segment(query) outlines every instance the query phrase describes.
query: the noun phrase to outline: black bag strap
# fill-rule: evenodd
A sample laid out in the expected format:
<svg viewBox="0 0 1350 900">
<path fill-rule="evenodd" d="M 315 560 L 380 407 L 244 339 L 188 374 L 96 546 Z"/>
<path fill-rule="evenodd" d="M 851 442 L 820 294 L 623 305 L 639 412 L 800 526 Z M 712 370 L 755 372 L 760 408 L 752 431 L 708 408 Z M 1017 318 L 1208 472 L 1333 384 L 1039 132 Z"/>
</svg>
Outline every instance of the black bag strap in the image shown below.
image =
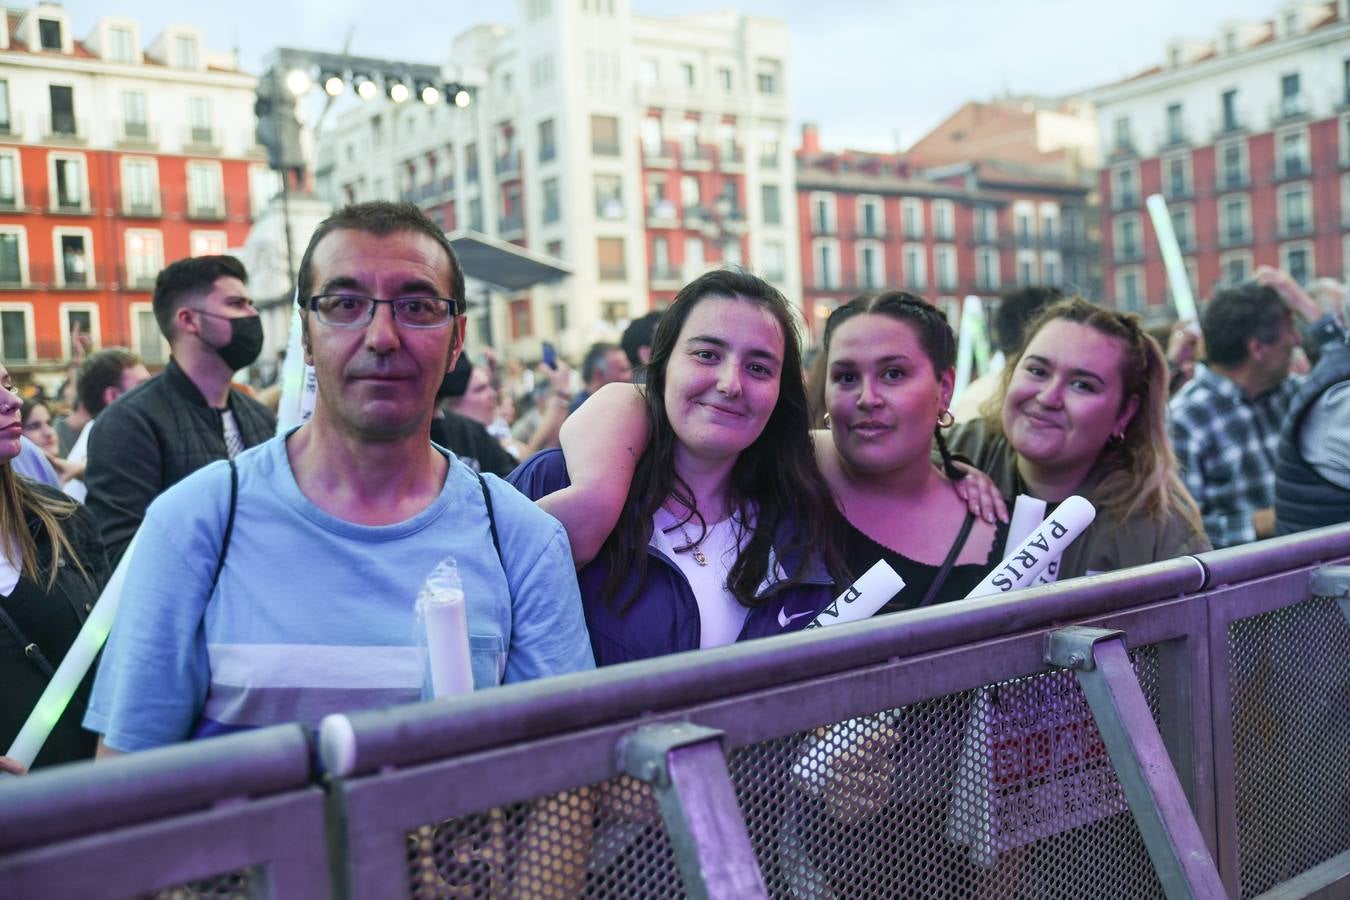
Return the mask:
<svg viewBox="0 0 1350 900">
<path fill-rule="evenodd" d="M 505 565 L 496 525 L 493 504 L 487 483 L 480 473 L 475 473 L 480 483 L 487 511 L 489 526 L 494 547 L 499 560 L 505 571 Z"/>
<path fill-rule="evenodd" d="M 919 606 L 924 607 L 930 605 L 947 578 L 973 527 L 976 516 L 968 511 L 963 525 L 933 581 L 929 589 Z"/>
<path fill-rule="evenodd" d="M 36 643 L 30 641 L 7 611 L 0 604 L 0 622 L 9 630 L 23 650 L 25 656 L 38 667 L 50 681 L 55 671 Z"/>
<path fill-rule="evenodd" d="M 230 471 L 230 500 L 227 520 L 217 565 L 214 572 L 209 593 L 214 591 L 222 571 L 230 542 L 234 525 L 238 494 L 238 472 L 236 463 L 234 459 L 229 459 L 228 463 Z"/>
</svg>

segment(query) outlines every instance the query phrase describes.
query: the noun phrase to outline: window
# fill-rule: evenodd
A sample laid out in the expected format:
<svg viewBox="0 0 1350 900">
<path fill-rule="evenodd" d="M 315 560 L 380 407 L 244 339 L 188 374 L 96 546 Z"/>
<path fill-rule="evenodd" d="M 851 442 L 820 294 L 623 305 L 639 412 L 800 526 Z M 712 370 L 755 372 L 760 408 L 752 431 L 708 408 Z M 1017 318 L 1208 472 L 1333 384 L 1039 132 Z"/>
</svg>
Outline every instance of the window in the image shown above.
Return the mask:
<svg viewBox="0 0 1350 900">
<path fill-rule="evenodd" d="M 467 183 L 477 183 L 479 175 L 477 148 L 476 143 L 470 143 L 465 146 L 465 178 Z"/>
<path fill-rule="evenodd" d="M 954 204 L 949 200 L 934 200 L 932 204 L 933 226 L 935 238 L 939 240 L 951 240 L 954 236 Z"/>
<path fill-rule="evenodd" d="M 39 43 L 41 49 L 60 51 L 63 46 L 61 21 L 48 19 L 38 19 Z"/>
<path fill-rule="evenodd" d="M 1219 166 L 1217 176 L 1219 190 L 1228 190 L 1245 187 L 1248 182 L 1246 143 L 1243 139 L 1219 145 L 1216 149 Z"/>
<path fill-rule="evenodd" d="M 1308 136 L 1305 128 L 1281 133 L 1278 138 L 1279 154 L 1279 172 L 1284 177 L 1297 177 L 1308 174 L 1310 170 L 1308 162 Z"/>
<path fill-rule="evenodd" d="M 189 113 L 190 137 L 191 143 L 201 145 L 209 145 L 213 143 L 213 128 L 211 104 L 210 99 L 205 97 L 192 97 L 188 99 Z"/>
<path fill-rule="evenodd" d="M 83 156 L 50 156 L 54 183 L 53 195 L 54 207 L 57 211 L 72 212 L 88 210 L 88 199 L 84 160 Z"/>
<path fill-rule="evenodd" d="M 1307 242 L 1280 245 L 1280 268 L 1289 274 L 1292 279 L 1299 284 L 1306 286 L 1314 275 L 1313 256 L 1313 250 L 1311 244 Z"/>
<path fill-rule="evenodd" d="M 1112 170 L 1112 206 L 1116 209 L 1132 208 L 1139 205 L 1139 181 L 1136 166 L 1125 166 Z"/>
<path fill-rule="evenodd" d="M 776 184 L 761 184 L 761 195 L 762 219 L 765 224 L 772 225 L 782 225 L 780 186 Z"/>
<path fill-rule="evenodd" d="M 1220 246 L 1229 246 L 1237 244 L 1250 242 L 1250 210 L 1248 197 L 1244 193 L 1222 197 L 1219 203 L 1219 238 Z"/>
<path fill-rule="evenodd" d="M 663 157 L 663 140 L 661 119 L 657 116 L 649 116 L 643 119 L 641 130 L 641 137 L 644 154 L 648 157 Z"/>
<path fill-rule="evenodd" d="M 825 235 L 835 234 L 837 229 L 835 197 L 832 193 L 812 193 L 811 200 L 812 232 L 816 234 Z"/>
<path fill-rule="evenodd" d="M 227 237 L 225 232 L 213 230 L 208 231 L 194 230 L 190 232 L 189 249 L 192 257 L 211 255 L 221 255 L 227 252 Z"/>
<path fill-rule="evenodd" d="M 1120 117 L 1115 120 L 1114 127 L 1114 146 L 1119 151 L 1127 151 L 1131 150 L 1133 146 L 1130 127 L 1130 121 L 1128 117 Z"/>
<path fill-rule="evenodd" d="M 159 230 L 141 229 L 128 229 L 126 233 L 126 286 L 133 288 L 148 289 L 153 287 L 156 277 L 163 266 L 163 241 Z M 201 255 L 194 246 L 193 256 Z"/>
<path fill-rule="evenodd" d="M 24 285 L 28 282 L 27 267 L 26 233 L 23 226 L 0 226 L 0 284 L 11 287 Z"/>
<path fill-rule="evenodd" d="M 556 147 L 555 124 L 553 119 L 547 119 L 538 123 L 539 162 L 546 162 L 554 159 L 556 155 Z"/>
<path fill-rule="evenodd" d="M 484 228 L 483 211 L 481 198 L 473 198 L 468 201 L 468 226 L 471 230 L 482 232 Z"/>
<path fill-rule="evenodd" d="M 691 175 L 682 175 L 680 181 L 680 194 L 681 204 L 687 215 L 690 211 L 701 211 L 701 187 L 697 176 Z"/>
<path fill-rule="evenodd" d="M 975 258 L 976 268 L 976 285 L 978 289 L 987 291 L 998 290 L 1000 283 L 1000 265 L 998 252 L 992 248 L 986 247 L 981 247 L 976 250 Z"/>
<path fill-rule="evenodd" d="M 1280 113 L 1282 117 L 1292 117 L 1302 114 L 1303 106 L 1301 93 L 1300 76 L 1297 72 L 1281 76 L 1281 96 Z"/>
<path fill-rule="evenodd" d="M 857 252 L 858 256 L 857 264 L 859 276 L 859 287 L 868 290 L 881 289 L 885 284 L 884 261 L 881 245 L 875 242 L 867 241 L 859 244 Z"/>
<path fill-rule="evenodd" d="M 222 218 L 224 214 L 221 179 L 221 169 L 219 164 L 189 162 L 187 166 L 188 194 L 188 217 L 207 218 Z"/>
<path fill-rule="evenodd" d="M 1139 260 L 1142 256 L 1139 217 L 1136 213 L 1117 217 L 1114 222 L 1114 234 L 1115 258 L 1117 262 L 1129 262 Z"/>
<path fill-rule="evenodd" d="M 1165 158 L 1162 165 L 1164 180 L 1164 192 L 1169 199 L 1186 197 L 1190 195 L 1190 160 L 1188 154 Z"/>
<path fill-rule="evenodd" d="M 1115 289 L 1117 308 L 1125 312 L 1137 312 L 1142 311 L 1144 304 L 1144 287 L 1141 271 L 1135 268 L 1118 269 L 1115 274 Z"/>
<path fill-rule="evenodd" d="M 651 251 L 651 277 L 656 280 L 673 280 L 677 277 L 671 264 L 668 238 L 664 236 L 656 236 L 652 238 Z"/>
<path fill-rule="evenodd" d="M 31 351 L 34 341 L 31 321 L 32 313 L 30 304 L 2 304 L 0 308 L 0 349 L 6 362 L 31 360 Z"/>
<path fill-rule="evenodd" d="M 922 201 L 914 198 L 904 198 L 901 202 L 901 214 L 903 235 L 907 239 L 923 238 L 924 234 L 923 212 Z"/>
<path fill-rule="evenodd" d="M 766 95 L 774 95 L 780 93 L 781 63 L 776 60 L 764 60 L 758 61 L 756 73 L 756 81 L 758 93 Z"/>
<path fill-rule="evenodd" d="M 694 65 L 690 63 L 680 63 L 679 68 L 681 84 L 689 88 L 695 87 L 696 83 L 696 74 Z"/>
<path fill-rule="evenodd" d="M 1195 250 L 1195 236 L 1193 208 L 1189 205 L 1178 205 L 1170 208 L 1170 215 L 1179 249 L 1183 252 L 1189 252 Z"/>
<path fill-rule="evenodd" d="M 733 237 L 728 239 L 721 244 L 722 256 L 723 264 L 739 267 L 743 266 L 744 262 L 741 241 Z"/>
<path fill-rule="evenodd" d="M 154 159 L 124 158 L 121 163 L 122 187 L 122 210 L 125 215 L 159 216 L 160 209 L 157 185 L 157 165 Z"/>
<path fill-rule="evenodd" d="M 93 285 L 93 266 L 91 244 L 91 232 L 87 229 L 54 229 L 53 240 L 57 254 L 57 285 L 88 287 Z"/>
<path fill-rule="evenodd" d="M 839 287 L 839 262 L 837 242 L 830 240 L 817 240 L 813 246 L 813 259 L 815 267 L 815 286 L 820 289 L 833 289 Z"/>
<path fill-rule="evenodd" d="M 1016 262 L 1017 282 L 1021 285 L 1031 285 L 1040 282 L 1037 272 L 1037 258 L 1034 250 L 1019 250 L 1016 255 Z"/>
<path fill-rule="evenodd" d="M 146 96 L 143 92 L 135 91 L 130 91 L 122 93 L 123 120 L 123 134 L 125 138 L 135 140 L 145 140 L 148 136 L 148 125 L 146 111 Z"/>
<path fill-rule="evenodd" d="M 760 131 L 759 135 L 760 157 L 760 165 L 768 167 L 776 167 L 779 163 L 779 134 L 776 129 L 766 128 Z"/>
<path fill-rule="evenodd" d="M 1311 194 L 1306 184 L 1282 187 L 1279 191 L 1279 215 L 1280 237 L 1302 236 L 1311 232 L 1313 220 Z"/>
<path fill-rule="evenodd" d="M 905 287 L 910 290 L 924 290 L 927 286 L 926 257 L 924 246 L 919 244 L 905 244 L 902 251 Z"/>
<path fill-rule="evenodd" d="M 934 248 L 934 259 L 938 290 L 954 290 L 957 286 L 958 278 L 957 257 L 955 248 L 949 245 L 939 245 Z"/>
<path fill-rule="evenodd" d="M 49 85 L 50 114 L 50 135 L 72 137 L 77 135 L 77 128 L 73 105 L 73 90 L 70 86 L 58 85 Z"/>
<path fill-rule="evenodd" d="M 624 208 L 621 176 L 597 174 L 594 179 L 595 202 L 596 216 L 605 219 L 622 219 L 624 215 Z"/>
<path fill-rule="evenodd" d="M 702 274 L 706 268 L 706 262 L 704 242 L 703 238 L 696 236 L 686 236 L 684 240 L 684 272 L 691 279 Z"/>
<path fill-rule="evenodd" d="M 686 162 L 699 156 L 699 134 L 700 124 L 698 118 L 686 118 L 680 121 L 680 129 L 681 149 L 685 156 Z"/>
<path fill-rule="evenodd" d="M 130 28 L 119 26 L 111 26 L 108 31 L 109 39 L 109 56 L 111 60 L 121 62 L 135 62 L 134 34 Z"/>
<path fill-rule="evenodd" d="M 20 190 L 22 183 L 20 169 L 19 156 L 17 150 L 0 150 L 0 210 L 18 210 L 23 202 Z"/>
<path fill-rule="evenodd" d="M 197 40 L 193 37 L 186 35 L 177 35 L 174 40 L 174 64 L 176 68 L 191 69 L 198 68 Z"/>
<path fill-rule="evenodd" d="M 542 216 L 541 220 L 543 224 L 550 224 L 558 222 L 561 216 L 560 211 L 560 197 L 559 182 L 556 177 L 543 180 L 541 184 L 542 203 Z"/>
<path fill-rule="evenodd" d="M 1237 105 L 1237 89 L 1225 90 L 1221 95 L 1222 123 L 1222 131 L 1227 132 L 1238 130 L 1240 126 Z"/>
<path fill-rule="evenodd" d="M 992 243 L 997 240 L 997 212 L 996 208 L 988 206 L 975 207 L 975 240 L 980 243 Z"/>
<path fill-rule="evenodd" d="M 1051 248 L 1058 247 L 1060 235 L 1059 218 L 1059 208 L 1053 204 L 1040 204 L 1040 235 L 1042 246 Z"/>
<path fill-rule="evenodd" d="M 723 91 L 729 93 L 733 91 L 733 74 L 730 68 L 723 67 L 718 69 L 718 81 Z"/>
<path fill-rule="evenodd" d="M 249 167 L 249 184 L 251 217 L 256 220 L 268 209 L 274 197 L 281 193 L 282 186 L 280 173 L 276 172 L 265 166 L 259 165 L 254 165 Z"/>
<path fill-rule="evenodd" d="M 12 133 L 12 128 L 8 89 L 8 81 L 4 79 L 0 79 L 0 133 Z"/>
<path fill-rule="evenodd" d="M 1224 285 L 1238 285 L 1248 280 L 1252 270 L 1252 254 L 1247 251 L 1238 251 L 1220 255 L 1220 283 Z"/>
<path fill-rule="evenodd" d="M 97 346 L 98 340 L 98 310 L 96 306 L 85 303 L 62 303 L 60 307 L 62 355 L 73 354 L 73 336 L 78 328 L 81 333 L 89 336 Z"/>
<path fill-rule="evenodd" d="M 1184 127 L 1182 106 L 1179 102 L 1166 106 L 1166 139 L 1168 144 L 1177 144 L 1184 141 Z"/>
<path fill-rule="evenodd" d="M 1061 261 L 1058 253 L 1052 251 L 1043 253 L 1042 258 L 1042 283 L 1049 285 L 1056 286 L 1060 284 L 1062 278 Z"/>
<path fill-rule="evenodd" d="M 597 241 L 597 257 L 599 278 L 603 280 L 622 280 L 626 278 L 626 265 L 624 241 L 623 237 L 599 237 Z"/>
<path fill-rule="evenodd" d="M 639 66 L 639 77 L 642 84 L 657 84 L 659 81 L 659 65 L 656 59 L 648 57 L 641 58 Z"/>
<path fill-rule="evenodd" d="M 551 308 L 551 314 L 553 329 L 555 334 L 561 334 L 567 330 L 568 326 L 568 304 L 553 304 Z"/>
<path fill-rule="evenodd" d="M 1020 201 L 1014 204 L 1014 228 L 1017 247 L 1029 248 L 1035 245 L 1034 209 L 1029 202 Z"/>
<path fill-rule="evenodd" d="M 868 237 L 881 237 L 883 233 L 883 212 L 881 198 L 869 197 L 860 197 L 858 203 L 858 229 L 861 236 Z"/>
<path fill-rule="evenodd" d="M 591 130 L 592 154 L 598 156 L 620 156 L 619 126 L 617 117 L 598 115 L 592 115 L 591 120 Z"/>
<path fill-rule="evenodd" d="M 786 274 L 786 252 L 782 243 L 775 241 L 765 241 L 761 247 L 761 259 L 758 272 L 767 280 L 774 282 L 782 282 Z"/>
</svg>

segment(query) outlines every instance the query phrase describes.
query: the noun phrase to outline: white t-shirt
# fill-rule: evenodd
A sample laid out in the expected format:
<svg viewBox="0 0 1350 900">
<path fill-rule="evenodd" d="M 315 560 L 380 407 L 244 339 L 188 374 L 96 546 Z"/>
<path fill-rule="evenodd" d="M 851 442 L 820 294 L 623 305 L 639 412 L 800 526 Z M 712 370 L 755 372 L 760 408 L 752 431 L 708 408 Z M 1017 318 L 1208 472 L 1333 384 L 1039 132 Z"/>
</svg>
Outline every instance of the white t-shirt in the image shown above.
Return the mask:
<svg viewBox="0 0 1350 900">
<path fill-rule="evenodd" d="M 734 643 L 742 630 L 749 609 L 739 603 L 726 586 L 728 574 L 740 550 L 739 538 L 743 533 L 734 516 L 710 525 L 699 546 L 708 565 L 699 565 L 691 549 L 676 553 L 674 547 L 682 547 L 698 537 L 700 529 L 697 518 L 685 524 L 683 534 L 677 524 L 680 520 L 662 508 L 654 515 L 653 544 L 673 559 L 687 579 L 697 601 L 701 625 L 700 648 L 705 649 Z"/>
</svg>

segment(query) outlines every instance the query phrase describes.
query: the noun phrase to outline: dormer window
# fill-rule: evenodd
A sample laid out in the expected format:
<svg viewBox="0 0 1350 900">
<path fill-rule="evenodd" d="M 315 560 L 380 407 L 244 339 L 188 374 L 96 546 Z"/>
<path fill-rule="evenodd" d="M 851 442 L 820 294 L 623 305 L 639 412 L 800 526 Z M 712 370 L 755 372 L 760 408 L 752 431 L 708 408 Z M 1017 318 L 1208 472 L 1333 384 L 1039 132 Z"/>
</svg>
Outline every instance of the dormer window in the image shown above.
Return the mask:
<svg viewBox="0 0 1350 900">
<path fill-rule="evenodd" d="M 63 47 L 61 21 L 54 19 L 38 19 L 39 42 L 41 49 L 48 50 L 61 51 Z"/>
<path fill-rule="evenodd" d="M 111 26 L 108 31 L 109 45 L 108 55 L 111 60 L 119 62 L 135 62 L 135 45 L 134 34 L 131 28 L 123 26 Z"/>
<path fill-rule="evenodd" d="M 198 69 L 198 59 L 197 42 L 194 37 L 187 35 L 177 35 L 174 40 L 174 64 L 176 68 L 189 69 Z"/>
</svg>

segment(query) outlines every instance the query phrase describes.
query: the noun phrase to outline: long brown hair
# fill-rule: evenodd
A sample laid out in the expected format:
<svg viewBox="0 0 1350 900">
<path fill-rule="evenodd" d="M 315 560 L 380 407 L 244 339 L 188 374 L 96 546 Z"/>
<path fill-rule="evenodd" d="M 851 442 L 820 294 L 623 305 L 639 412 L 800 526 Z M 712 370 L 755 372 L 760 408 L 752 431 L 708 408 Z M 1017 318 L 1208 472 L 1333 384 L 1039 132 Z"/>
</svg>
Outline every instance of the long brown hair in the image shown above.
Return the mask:
<svg viewBox="0 0 1350 900">
<path fill-rule="evenodd" d="M 678 440 L 665 407 L 666 372 L 681 331 L 693 308 L 707 298 L 739 298 L 763 307 L 778 321 L 785 343 L 778 401 L 761 435 L 735 460 L 728 489 L 736 511 L 751 533 L 728 574 L 727 589 L 747 608 L 763 601 L 755 594 L 768 575 L 772 549 L 780 559 L 796 556 L 800 561 L 784 580 L 773 585 L 773 595 L 800 582 L 813 555 L 822 558 L 836 582 L 843 578 L 844 568 L 838 542 L 840 517 L 832 493 L 816 463 L 795 320 L 784 296 L 764 280 L 743 271 L 718 268 L 685 285 L 661 319 L 653 338 L 645 392 L 646 410 L 651 427 L 651 441 L 638 462 L 620 520 L 603 547 L 609 567 L 603 590 L 616 610 L 623 611 L 635 600 L 647 573 L 647 549 L 657 509 L 672 495 L 689 511 L 704 534 L 707 526 L 696 508 L 693 492 L 674 469 L 674 454 Z M 633 589 L 620 596 L 624 584 L 634 575 Z M 796 530 L 790 536 L 778 533 L 784 525 Z"/>
<path fill-rule="evenodd" d="M 1121 364 L 1123 408 L 1131 396 L 1138 396 L 1138 407 L 1125 429 L 1123 441 L 1105 444 L 1092 469 L 1103 474 L 1091 499 L 1097 509 L 1121 521 L 1142 513 L 1159 522 L 1177 510 L 1197 533 L 1204 533 L 1199 511 L 1181 480 L 1167 430 L 1168 370 L 1160 344 L 1141 329 L 1139 315 L 1105 309 L 1077 296 L 1050 305 L 1029 324 L 1021 346 L 1003 370 L 998 389 L 980 409 L 991 435 L 1003 435 L 1002 413 L 1009 387 L 1027 347 L 1046 324 L 1059 319 L 1083 325 L 1119 341 L 1125 350 Z"/>
<path fill-rule="evenodd" d="M 36 540 L 30 527 L 30 519 L 36 519 L 40 529 L 45 531 L 52 550 L 46 573 L 46 587 L 49 591 L 54 585 L 63 553 L 84 576 L 88 574 L 65 533 L 61 523 L 75 512 L 79 505 L 73 500 L 50 497 L 39 492 L 25 479 L 17 475 L 7 461 L 0 465 L 0 537 L 18 552 L 21 573 L 37 583 L 42 571 L 42 562 L 39 558 Z"/>
</svg>

